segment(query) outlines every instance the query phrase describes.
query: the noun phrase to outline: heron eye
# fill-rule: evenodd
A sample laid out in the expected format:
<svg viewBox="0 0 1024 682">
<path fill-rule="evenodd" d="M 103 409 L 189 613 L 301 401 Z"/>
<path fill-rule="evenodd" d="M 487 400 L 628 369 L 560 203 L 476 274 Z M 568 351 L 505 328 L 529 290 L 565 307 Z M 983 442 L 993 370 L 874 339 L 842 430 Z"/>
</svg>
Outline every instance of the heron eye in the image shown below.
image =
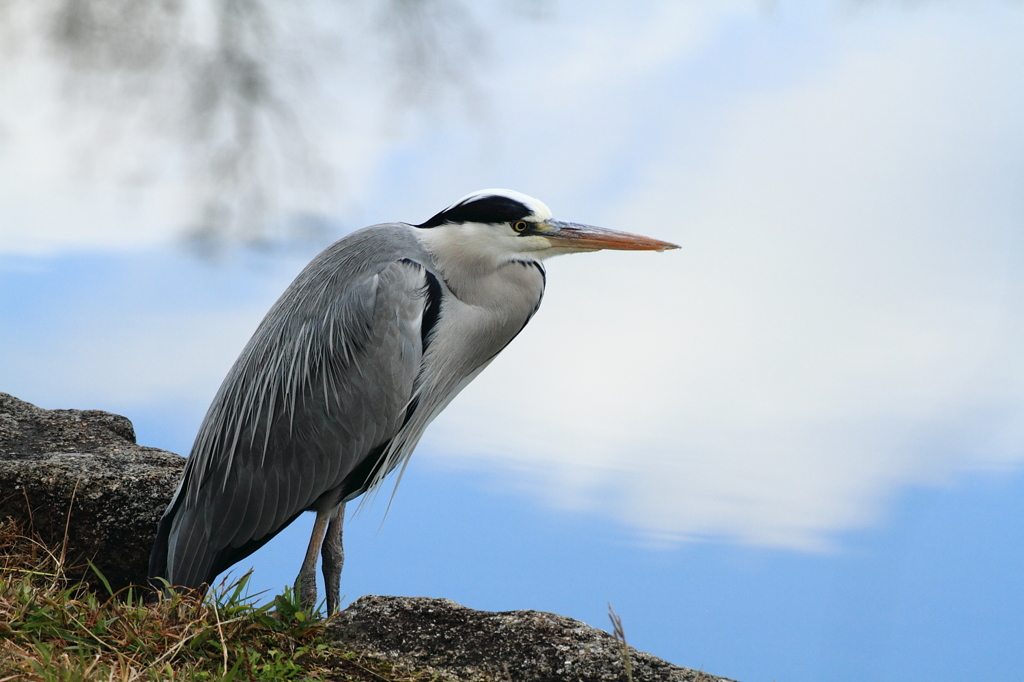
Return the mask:
<svg viewBox="0 0 1024 682">
<path fill-rule="evenodd" d="M 525 231 L 528 227 L 528 223 L 525 221 L 516 221 L 512 226 L 515 231 L 521 233 Z"/>
</svg>

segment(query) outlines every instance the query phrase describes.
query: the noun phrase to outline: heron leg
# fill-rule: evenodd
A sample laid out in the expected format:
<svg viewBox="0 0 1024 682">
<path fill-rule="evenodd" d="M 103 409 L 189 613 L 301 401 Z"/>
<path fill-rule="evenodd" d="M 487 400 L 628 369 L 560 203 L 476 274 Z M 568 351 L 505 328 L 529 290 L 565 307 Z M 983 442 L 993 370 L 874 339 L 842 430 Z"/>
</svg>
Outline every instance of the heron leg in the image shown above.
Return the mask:
<svg viewBox="0 0 1024 682">
<path fill-rule="evenodd" d="M 316 565 L 318 552 L 323 540 L 330 516 L 330 511 L 322 512 L 318 510 L 310 541 L 295 587 L 301 602 L 308 611 L 312 612 L 316 607 L 317 597 L 316 574 Z"/>
<path fill-rule="evenodd" d="M 322 548 L 322 567 L 326 591 L 327 613 L 329 617 L 337 612 L 340 600 L 340 578 L 344 562 L 344 553 L 342 535 L 345 507 L 343 502 L 330 518 Z"/>
</svg>

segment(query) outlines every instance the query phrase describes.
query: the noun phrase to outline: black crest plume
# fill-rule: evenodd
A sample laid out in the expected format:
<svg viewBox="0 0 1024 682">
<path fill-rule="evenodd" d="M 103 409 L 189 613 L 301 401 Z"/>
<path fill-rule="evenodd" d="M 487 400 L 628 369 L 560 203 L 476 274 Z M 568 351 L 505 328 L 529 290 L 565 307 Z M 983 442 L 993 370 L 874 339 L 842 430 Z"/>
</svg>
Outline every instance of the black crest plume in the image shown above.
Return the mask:
<svg viewBox="0 0 1024 682">
<path fill-rule="evenodd" d="M 473 222 L 477 223 L 492 224 L 514 222 L 531 215 L 532 211 L 524 204 L 516 200 L 505 196 L 495 195 L 485 195 L 477 197 L 473 197 L 441 211 L 425 222 L 415 226 L 421 228 L 431 228 L 446 224 L 457 224 Z"/>
</svg>

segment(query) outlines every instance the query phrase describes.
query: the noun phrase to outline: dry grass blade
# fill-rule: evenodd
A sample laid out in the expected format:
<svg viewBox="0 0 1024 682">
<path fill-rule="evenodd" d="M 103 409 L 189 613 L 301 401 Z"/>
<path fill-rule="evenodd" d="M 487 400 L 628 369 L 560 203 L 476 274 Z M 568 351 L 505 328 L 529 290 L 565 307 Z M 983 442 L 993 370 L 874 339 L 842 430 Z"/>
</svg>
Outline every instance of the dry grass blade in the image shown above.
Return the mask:
<svg viewBox="0 0 1024 682">
<path fill-rule="evenodd" d="M 77 493 L 81 480 L 81 474 L 76 480 L 68 505 L 62 541 L 59 562 L 60 565 L 64 565 L 67 557 L 68 537 L 73 507 Z"/>
<path fill-rule="evenodd" d="M 213 611 L 216 619 L 216 623 L 221 645 L 223 656 L 223 675 L 227 677 L 228 671 L 228 651 L 227 644 L 224 638 L 223 628 L 215 599 L 212 603 Z"/>
<path fill-rule="evenodd" d="M 621 619 L 613 609 L 610 603 L 608 604 L 609 617 L 613 627 L 613 635 L 619 644 L 620 648 L 620 655 L 622 659 L 626 675 L 627 682 L 633 682 L 631 660 L 628 643 L 627 644 Z"/>
</svg>

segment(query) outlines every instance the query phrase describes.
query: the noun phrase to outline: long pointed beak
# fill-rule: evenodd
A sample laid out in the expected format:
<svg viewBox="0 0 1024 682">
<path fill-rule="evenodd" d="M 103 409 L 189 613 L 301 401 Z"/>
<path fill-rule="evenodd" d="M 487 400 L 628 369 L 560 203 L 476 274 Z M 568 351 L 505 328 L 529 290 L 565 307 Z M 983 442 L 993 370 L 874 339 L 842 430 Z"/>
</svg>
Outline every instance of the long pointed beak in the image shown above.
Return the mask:
<svg viewBox="0 0 1024 682">
<path fill-rule="evenodd" d="M 546 222 L 551 229 L 541 233 L 550 241 L 552 248 L 565 249 L 575 251 L 593 251 L 605 249 L 620 250 L 645 250 L 660 251 L 681 248 L 675 244 L 639 235 L 581 224 L 550 220 Z"/>
</svg>

